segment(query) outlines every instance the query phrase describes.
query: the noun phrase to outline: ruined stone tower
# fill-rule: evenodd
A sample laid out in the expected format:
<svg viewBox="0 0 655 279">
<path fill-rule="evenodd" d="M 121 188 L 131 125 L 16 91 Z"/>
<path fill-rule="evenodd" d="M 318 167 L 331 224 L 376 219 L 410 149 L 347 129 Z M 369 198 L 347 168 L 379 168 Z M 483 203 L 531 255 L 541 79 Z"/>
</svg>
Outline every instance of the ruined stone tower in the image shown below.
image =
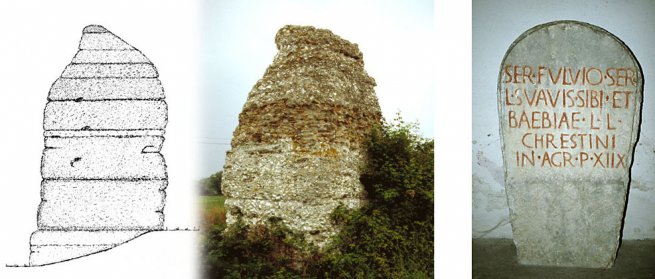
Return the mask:
<svg viewBox="0 0 655 279">
<path fill-rule="evenodd" d="M 253 87 L 239 117 L 239 124 L 233 135 L 232 148 L 227 154 L 222 183 L 222 191 L 228 198 L 225 203 L 228 210 L 227 219 L 228 225 L 235 223 L 238 217 L 248 224 L 261 223 L 272 217 L 277 218 L 293 230 L 303 233 L 309 242 L 322 246 L 338 230 L 330 222 L 329 215 L 340 203 L 349 208 L 360 208 L 365 198 L 364 189 L 359 180 L 360 171 L 365 159 L 362 143 L 371 127 L 381 121 L 381 111 L 373 89 L 376 83 L 364 70 L 363 56 L 356 45 L 341 38 L 328 30 L 305 26 L 286 26 L 278 31 L 275 40 L 279 51 L 262 78 Z"/>
</svg>

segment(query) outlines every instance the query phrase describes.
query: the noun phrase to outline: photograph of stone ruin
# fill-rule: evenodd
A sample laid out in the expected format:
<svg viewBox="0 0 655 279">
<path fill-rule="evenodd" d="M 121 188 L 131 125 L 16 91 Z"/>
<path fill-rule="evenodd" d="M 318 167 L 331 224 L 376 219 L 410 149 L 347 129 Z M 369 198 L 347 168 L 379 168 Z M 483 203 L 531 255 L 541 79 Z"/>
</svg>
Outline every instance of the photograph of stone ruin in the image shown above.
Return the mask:
<svg viewBox="0 0 655 279">
<path fill-rule="evenodd" d="M 41 165 L 42 182 L 41 199 L 37 216 L 38 230 L 31 235 L 29 266 L 41 266 L 65 261 L 108 250 L 149 232 L 164 229 L 165 188 L 168 184 L 166 166 L 161 150 L 167 121 L 167 105 L 164 99 L 164 92 L 155 66 L 143 53 L 100 25 L 89 25 L 83 29 L 78 52 L 51 87 L 44 113 L 43 123 L 45 142 Z"/>
<path fill-rule="evenodd" d="M 374 92 L 375 81 L 365 72 L 362 54 L 355 45 L 334 35 L 328 30 L 297 26 L 285 26 L 276 35 L 275 42 L 279 51 L 264 75 L 253 87 L 239 117 L 239 125 L 233 135 L 232 148 L 228 153 L 223 173 L 222 190 L 226 196 L 227 220 L 228 225 L 234 223 L 239 216 L 252 225 L 275 216 L 292 229 L 303 233 L 310 242 L 322 246 L 337 228 L 329 223 L 329 214 L 341 203 L 350 208 L 359 207 L 364 199 L 363 187 L 358 179 L 364 157 L 361 148 L 366 132 L 382 119 L 377 97 Z"/>
<path fill-rule="evenodd" d="M 375 90 L 376 82 L 365 70 L 364 57 L 358 46 L 326 29 L 309 26 L 286 25 L 276 33 L 275 42 L 278 52 L 260 80 L 253 86 L 240 113 L 222 171 L 204 180 L 221 185 L 219 191 L 224 197 L 225 222 L 210 211 L 205 215 L 204 266 L 207 278 L 221 278 L 225 276 L 264 277 L 273 275 L 312 278 L 318 275 L 341 278 L 366 273 L 372 276 L 414 276 L 429 278 L 432 271 L 433 141 L 415 138 L 406 125 L 394 130 L 384 123 Z M 376 155 L 370 151 L 376 140 L 387 141 L 389 149 Z M 402 173 L 390 174 L 387 179 L 373 175 L 395 167 L 404 168 Z M 344 268 L 341 258 L 359 257 L 356 267 Z M 391 161 L 372 170 L 371 163 Z M 374 262 L 376 257 L 387 257 L 388 261 Z M 207 201 L 215 201 L 217 196 L 207 196 Z M 373 252 L 365 249 L 380 249 Z"/>
</svg>

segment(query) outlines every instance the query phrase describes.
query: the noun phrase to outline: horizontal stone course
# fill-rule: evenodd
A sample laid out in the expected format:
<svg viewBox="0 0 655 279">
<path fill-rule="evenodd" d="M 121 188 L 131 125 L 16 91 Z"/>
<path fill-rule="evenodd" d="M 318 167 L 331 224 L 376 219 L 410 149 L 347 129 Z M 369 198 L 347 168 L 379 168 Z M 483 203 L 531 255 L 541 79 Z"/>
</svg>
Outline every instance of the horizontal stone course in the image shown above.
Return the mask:
<svg viewBox="0 0 655 279">
<path fill-rule="evenodd" d="M 92 79 L 59 78 L 55 81 L 50 90 L 48 97 L 49 101 L 68 101 L 123 100 L 164 100 L 164 92 L 160 81 L 156 78 L 138 78 L 132 79 L 112 78 Z"/>
<path fill-rule="evenodd" d="M 136 50 L 80 50 L 74 57 L 71 62 L 71 63 L 75 64 L 80 63 L 87 63 L 85 64 L 94 63 L 104 64 L 115 63 L 150 63 L 150 60 L 145 57 L 140 51 Z"/>
<path fill-rule="evenodd" d="M 236 222 L 237 218 L 241 218 L 245 223 L 250 225 L 261 224 L 272 218 L 280 218 L 282 223 L 297 232 L 302 232 L 308 242 L 320 245 L 325 243 L 337 232 L 331 219 L 329 214 L 336 208 L 341 205 L 348 209 L 356 209 L 362 206 L 366 202 L 360 198 L 330 199 L 315 199 L 307 202 L 283 200 L 279 201 L 274 201 L 262 199 L 248 199 L 230 198 L 225 201 L 225 206 L 228 212 L 227 223 L 232 224 Z"/>
<path fill-rule="evenodd" d="M 165 160 L 159 151 L 163 143 L 163 137 L 150 136 L 148 137 L 131 137 L 127 138 L 115 137 L 46 138 L 45 148 L 43 155 L 41 172 L 44 179 L 167 179 Z"/>
<path fill-rule="evenodd" d="M 163 225 L 164 190 L 167 185 L 167 180 L 128 181 L 122 180 L 44 180 L 42 184 L 42 201 L 40 205 L 37 222 L 39 229 L 54 230 L 146 230 L 161 229 Z"/>
<path fill-rule="evenodd" d="M 147 63 L 121 63 L 117 64 L 69 64 L 65 69 L 61 76 L 64 78 L 154 78 L 158 77 L 158 73 L 153 64 Z"/>
</svg>

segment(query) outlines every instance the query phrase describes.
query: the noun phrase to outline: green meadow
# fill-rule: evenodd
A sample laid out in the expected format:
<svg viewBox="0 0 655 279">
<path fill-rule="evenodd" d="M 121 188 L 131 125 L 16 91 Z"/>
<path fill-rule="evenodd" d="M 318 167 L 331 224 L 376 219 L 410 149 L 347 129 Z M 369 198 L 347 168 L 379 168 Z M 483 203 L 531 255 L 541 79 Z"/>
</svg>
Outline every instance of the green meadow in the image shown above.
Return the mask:
<svg viewBox="0 0 655 279">
<path fill-rule="evenodd" d="M 212 196 L 201 196 L 200 200 L 201 204 L 203 229 L 209 229 L 217 225 L 221 224 L 225 224 L 225 211 L 224 204 L 226 197 L 221 195 L 214 195 Z"/>
</svg>

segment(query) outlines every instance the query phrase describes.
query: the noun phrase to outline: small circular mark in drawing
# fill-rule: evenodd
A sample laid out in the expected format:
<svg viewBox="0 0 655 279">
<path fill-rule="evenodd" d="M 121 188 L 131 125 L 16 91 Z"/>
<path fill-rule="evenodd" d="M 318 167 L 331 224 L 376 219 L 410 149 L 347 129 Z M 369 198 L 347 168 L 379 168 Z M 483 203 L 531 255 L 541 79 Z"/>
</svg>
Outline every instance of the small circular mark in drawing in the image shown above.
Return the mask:
<svg viewBox="0 0 655 279">
<path fill-rule="evenodd" d="M 74 164 L 79 161 L 81 161 L 82 158 L 80 157 L 75 157 L 70 163 L 71 167 L 75 167 Z"/>
</svg>

